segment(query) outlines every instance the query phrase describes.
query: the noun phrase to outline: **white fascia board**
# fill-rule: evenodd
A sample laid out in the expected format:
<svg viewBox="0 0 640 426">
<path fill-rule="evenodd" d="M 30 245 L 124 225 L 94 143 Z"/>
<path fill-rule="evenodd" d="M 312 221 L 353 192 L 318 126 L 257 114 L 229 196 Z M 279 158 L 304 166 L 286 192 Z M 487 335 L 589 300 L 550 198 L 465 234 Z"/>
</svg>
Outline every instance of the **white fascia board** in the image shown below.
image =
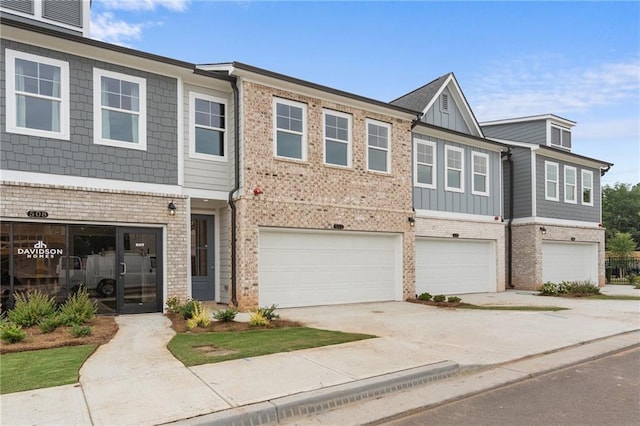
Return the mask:
<svg viewBox="0 0 640 426">
<path fill-rule="evenodd" d="M 97 190 L 106 190 L 125 191 L 141 193 L 149 193 L 165 195 L 182 195 L 182 188 L 177 185 L 154 184 L 138 182 L 73 176 L 26 172 L 9 170 L 2 170 L 0 173 L 0 181 L 7 182 L 73 187 L 78 189 Z"/>
<path fill-rule="evenodd" d="M 552 225 L 557 226 L 580 227 L 586 228 L 590 228 L 603 229 L 600 223 L 589 222 L 585 221 L 580 221 L 560 219 L 549 218 L 541 217 L 529 217 L 525 218 L 516 218 L 511 222 L 516 225 L 529 224 Z"/>
<path fill-rule="evenodd" d="M 432 127 L 421 126 L 418 124 L 411 132 L 426 136 L 433 137 L 447 141 L 454 142 L 474 147 L 485 149 L 490 151 L 499 152 L 505 151 L 505 147 L 491 143 L 491 139 L 486 142 L 476 139 L 478 136 L 470 137 L 466 137 L 461 134 L 449 132 L 445 127 L 441 129 Z"/>
<path fill-rule="evenodd" d="M 456 221 L 468 221 L 472 222 L 495 223 L 502 223 L 502 217 L 498 216 L 479 215 L 464 213 L 458 213 L 443 211 L 416 209 L 415 214 L 417 218 L 425 218 L 442 219 Z"/>
<path fill-rule="evenodd" d="M 538 145 L 537 144 L 522 142 L 515 141 L 497 138 L 489 137 L 486 139 L 507 145 L 518 147 L 521 147 L 530 149 L 534 149 L 538 147 Z"/>
<path fill-rule="evenodd" d="M 220 191 L 207 190 L 191 188 L 183 188 L 182 193 L 183 195 L 187 195 L 191 198 L 208 199 L 212 200 L 216 200 L 227 201 L 228 199 L 228 192 Z"/>
<path fill-rule="evenodd" d="M 570 164 L 574 164 L 586 167 L 589 167 L 597 169 L 608 166 L 609 163 L 602 162 L 598 160 L 585 158 L 580 156 L 574 155 L 570 152 L 564 152 L 552 151 L 548 149 L 542 149 L 538 151 L 539 155 L 549 158 L 562 161 Z"/>
<path fill-rule="evenodd" d="M 453 95 L 455 99 L 458 106 L 462 105 L 463 107 L 461 110 L 464 119 L 468 127 L 475 130 L 477 136 L 484 137 L 482 130 L 475 118 L 470 107 L 465 98 L 462 91 L 452 73 L 449 79 L 451 80 L 447 82 L 447 86 L 450 82 L 454 86 L 455 90 L 448 89 Z"/>
<path fill-rule="evenodd" d="M 536 187 L 537 183 L 536 164 L 537 159 L 536 156 L 536 152 L 537 148 L 531 150 L 530 156 L 531 160 L 530 162 L 531 170 L 531 198 L 532 196 L 531 205 L 531 214 L 536 216 L 537 210 L 537 191 Z M 545 177 L 545 186 L 546 184 L 546 175 Z M 559 192 L 559 186 L 558 189 Z"/>
</svg>

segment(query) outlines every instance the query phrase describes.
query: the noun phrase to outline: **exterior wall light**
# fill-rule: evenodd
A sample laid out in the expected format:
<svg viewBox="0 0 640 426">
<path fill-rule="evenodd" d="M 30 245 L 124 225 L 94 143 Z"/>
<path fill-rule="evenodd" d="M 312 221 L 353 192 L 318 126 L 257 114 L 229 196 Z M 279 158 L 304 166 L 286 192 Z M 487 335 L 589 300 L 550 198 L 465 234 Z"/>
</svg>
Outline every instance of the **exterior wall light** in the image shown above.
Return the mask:
<svg viewBox="0 0 640 426">
<path fill-rule="evenodd" d="M 260 189 L 261 188 L 256 186 L 253 191 L 254 196 L 257 196 L 262 194 L 264 192 Z"/>
<path fill-rule="evenodd" d="M 546 231 L 546 227 L 542 226 L 539 228 L 543 236 L 544 234 L 545 236 L 547 229 Z"/>
<path fill-rule="evenodd" d="M 411 217 L 408 217 L 408 221 L 411 227 L 415 226 L 415 218 Z"/>
<path fill-rule="evenodd" d="M 174 216 L 177 208 L 173 201 L 171 201 L 168 205 L 167 207 L 171 216 Z"/>
</svg>

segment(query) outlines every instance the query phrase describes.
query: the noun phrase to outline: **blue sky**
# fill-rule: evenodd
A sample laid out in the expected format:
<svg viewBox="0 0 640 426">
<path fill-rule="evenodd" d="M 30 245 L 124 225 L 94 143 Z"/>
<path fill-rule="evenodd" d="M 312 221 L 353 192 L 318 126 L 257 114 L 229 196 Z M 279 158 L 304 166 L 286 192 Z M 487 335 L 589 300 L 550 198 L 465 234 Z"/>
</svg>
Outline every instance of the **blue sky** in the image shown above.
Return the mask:
<svg viewBox="0 0 640 426">
<path fill-rule="evenodd" d="M 551 113 L 578 122 L 573 131 L 573 152 L 611 162 L 616 166 L 602 179 L 605 184 L 640 182 L 640 2 L 519 2 L 351 1 L 347 2 L 307 1 L 284 2 L 190 0 L 93 0 L 91 37 L 188 62 L 208 63 L 237 61 L 383 101 L 390 101 L 450 71 L 454 72 L 469 103 L 479 121 Z"/>
</svg>

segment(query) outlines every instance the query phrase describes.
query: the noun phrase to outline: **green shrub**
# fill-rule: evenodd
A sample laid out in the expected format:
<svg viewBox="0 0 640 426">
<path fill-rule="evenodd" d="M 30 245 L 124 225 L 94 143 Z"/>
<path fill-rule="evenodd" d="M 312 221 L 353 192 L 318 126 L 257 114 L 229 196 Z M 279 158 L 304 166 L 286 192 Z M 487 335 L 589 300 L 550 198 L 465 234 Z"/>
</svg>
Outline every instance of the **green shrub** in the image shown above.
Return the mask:
<svg viewBox="0 0 640 426">
<path fill-rule="evenodd" d="M 26 333 L 20 325 L 12 323 L 4 323 L 0 328 L 0 339 L 9 343 L 16 343 L 21 341 L 26 338 Z"/>
<path fill-rule="evenodd" d="M 418 296 L 419 301 L 420 300 L 428 301 L 431 300 L 433 296 L 427 292 L 423 293 Z"/>
<path fill-rule="evenodd" d="M 270 321 L 262 315 L 259 311 L 260 310 L 256 310 L 251 313 L 249 321 L 249 325 L 252 326 L 265 326 L 269 325 Z"/>
<path fill-rule="evenodd" d="M 557 286 L 558 295 L 559 294 L 570 294 L 571 292 L 572 284 L 573 283 L 565 281 L 561 281 Z"/>
<path fill-rule="evenodd" d="M 97 301 L 89 299 L 89 294 L 85 288 L 82 288 L 76 293 L 68 297 L 64 304 L 60 307 L 60 311 L 59 315 L 61 324 L 67 325 L 82 324 L 95 317 L 98 310 Z"/>
<path fill-rule="evenodd" d="M 450 303 L 457 303 L 461 302 L 461 298 L 455 296 L 451 296 L 447 298 L 447 302 Z"/>
<path fill-rule="evenodd" d="M 201 303 L 197 300 L 189 299 L 184 305 L 180 306 L 179 310 L 184 319 L 188 319 L 192 318 L 197 309 L 201 306 Z"/>
<path fill-rule="evenodd" d="M 570 283 L 569 294 L 576 295 L 594 295 L 601 294 L 598 286 L 589 281 L 579 281 Z"/>
<path fill-rule="evenodd" d="M 198 327 L 205 328 L 209 326 L 211 314 L 209 310 L 201 305 L 202 304 L 197 304 L 193 313 L 192 317 L 188 319 L 186 325 L 188 329 L 192 329 Z"/>
<path fill-rule="evenodd" d="M 554 283 L 550 282 L 547 282 L 542 285 L 539 291 L 539 294 L 543 296 L 556 296 L 558 293 L 558 285 Z"/>
<path fill-rule="evenodd" d="M 54 298 L 37 290 L 35 291 L 22 294 L 17 292 L 16 296 L 15 307 L 8 312 L 8 317 L 11 322 L 23 327 L 30 327 L 36 325 L 40 320 L 54 315 L 56 311 Z"/>
<path fill-rule="evenodd" d="M 273 304 L 271 305 L 273 306 L 269 307 L 258 308 L 257 311 L 258 312 L 265 318 L 270 321 L 274 320 L 279 318 L 279 315 L 274 313 L 277 307 L 277 305 Z"/>
<path fill-rule="evenodd" d="M 436 302 L 440 303 L 441 302 L 445 302 L 446 300 L 446 296 L 444 295 L 437 295 L 433 296 L 433 301 Z"/>
<path fill-rule="evenodd" d="M 224 322 L 230 322 L 234 320 L 238 312 L 233 308 L 227 308 L 229 309 L 215 311 L 213 315 L 213 317 L 217 320 Z"/>
<path fill-rule="evenodd" d="M 77 338 L 91 335 L 92 331 L 91 327 L 87 325 L 73 324 L 71 330 L 71 334 L 75 337 Z"/>
<path fill-rule="evenodd" d="M 169 313 L 171 313 L 175 314 L 180 313 L 180 310 L 181 306 L 179 298 L 178 298 L 174 296 L 174 297 L 169 298 L 166 303 L 167 311 Z"/>
<path fill-rule="evenodd" d="M 56 315 L 43 319 L 39 321 L 38 326 L 41 332 L 45 334 L 50 333 L 56 330 L 61 324 L 60 318 Z"/>
<path fill-rule="evenodd" d="M 627 275 L 628 284 L 634 285 L 636 283 L 637 279 L 637 275 L 633 273 L 631 273 Z"/>
</svg>

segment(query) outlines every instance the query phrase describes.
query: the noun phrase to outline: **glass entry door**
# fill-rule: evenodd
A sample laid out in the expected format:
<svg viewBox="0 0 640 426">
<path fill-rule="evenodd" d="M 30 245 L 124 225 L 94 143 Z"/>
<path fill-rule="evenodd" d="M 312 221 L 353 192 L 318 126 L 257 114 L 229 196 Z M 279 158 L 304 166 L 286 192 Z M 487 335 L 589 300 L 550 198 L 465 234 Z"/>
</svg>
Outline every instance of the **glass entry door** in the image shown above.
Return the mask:
<svg viewBox="0 0 640 426">
<path fill-rule="evenodd" d="M 158 229 L 134 228 L 118 228 L 117 285 L 117 296 L 118 312 L 125 314 L 136 313 L 159 312 L 162 308 L 162 259 L 161 246 L 162 230 Z"/>
</svg>

